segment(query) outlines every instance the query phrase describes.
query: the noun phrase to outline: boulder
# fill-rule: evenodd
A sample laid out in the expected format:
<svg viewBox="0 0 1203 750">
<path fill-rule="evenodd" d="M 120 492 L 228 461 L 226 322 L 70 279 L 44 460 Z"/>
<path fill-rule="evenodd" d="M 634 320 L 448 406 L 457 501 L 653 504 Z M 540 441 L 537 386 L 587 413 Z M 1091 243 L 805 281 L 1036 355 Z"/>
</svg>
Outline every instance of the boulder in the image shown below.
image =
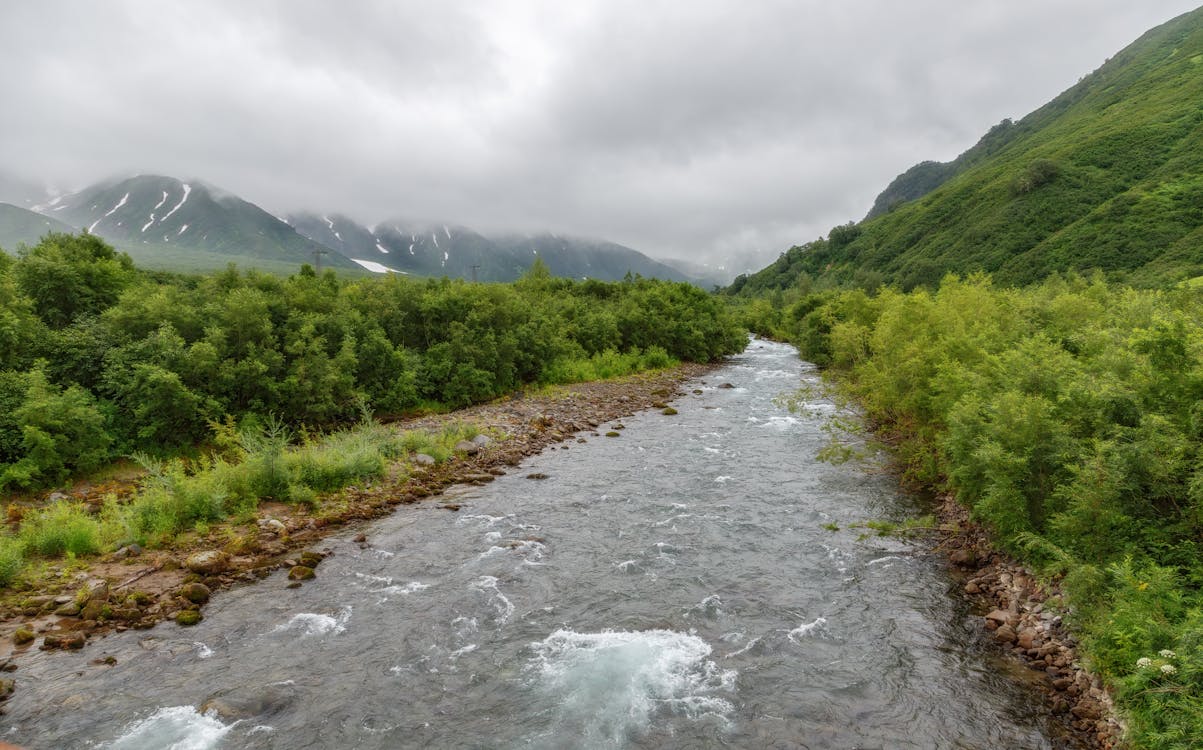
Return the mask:
<svg viewBox="0 0 1203 750">
<path fill-rule="evenodd" d="M 325 555 L 318 552 L 306 550 L 300 554 L 300 564 L 311 568 L 315 568 L 325 559 Z"/>
<path fill-rule="evenodd" d="M 313 568 L 302 565 L 295 565 L 289 570 L 288 578 L 293 581 L 299 581 L 312 579 L 316 576 Z"/>
<path fill-rule="evenodd" d="M 175 618 L 176 623 L 181 626 L 187 627 L 195 625 L 201 621 L 203 617 L 199 610 L 195 609 L 188 609 L 179 611 Z"/>
<path fill-rule="evenodd" d="M 985 615 L 985 619 L 989 628 L 991 622 L 996 626 L 1000 626 L 1006 624 L 1011 624 L 1015 616 L 1006 610 L 996 609 Z"/>
<path fill-rule="evenodd" d="M 494 441 L 488 435 L 482 434 L 478 434 L 470 441 L 481 448 L 489 446 Z"/>
<path fill-rule="evenodd" d="M 211 595 L 211 591 L 208 586 L 198 582 L 184 584 L 178 591 L 178 594 L 185 599 L 195 604 L 202 604 L 208 601 Z"/>
<path fill-rule="evenodd" d="M 455 445 L 453 450 L 457 453 L 462 453 L 468 455 L 474 455 L 480 451 L 480 447 L 474 443 L 465 440 L 461 440 Z"/>
<path fill-rule="evenodd" d="M 297 692 L 295 686 L 285 683 L 276 683 L 267 685 L 246 686 L 219 691 L 208 698 L 198 707 L 202 715 L 211 713 L 224 722 L 229 723 L 254 717 L 264 718 L 280 712 L 296 700 Z"/>
<path fill-rule="evenodd" d="M 185 566 L 189 571 L 202 575 L 213 575 L 221 573 L 227 570 L 229 565 L 229 555 L 219 550 L 208 550 L 195 553 L 185 560 Z"/>
<path fill-rule="evenodd" d="M 413 463 L 422 466 L 433 466 L 437 461 L 430 455 L 423 453 L 418 453 L 413 456 Z"/>
</svg>

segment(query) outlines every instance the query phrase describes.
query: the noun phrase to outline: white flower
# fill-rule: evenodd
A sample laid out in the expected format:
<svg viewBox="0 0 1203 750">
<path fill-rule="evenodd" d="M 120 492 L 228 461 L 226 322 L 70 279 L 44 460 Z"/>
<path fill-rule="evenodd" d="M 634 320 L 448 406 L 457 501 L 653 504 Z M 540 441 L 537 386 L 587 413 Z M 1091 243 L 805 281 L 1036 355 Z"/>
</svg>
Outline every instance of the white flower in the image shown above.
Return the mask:
<svg viewBox="0 0 1203 750">
<path fill-rule="evenodd" d="M 1159 652 L 1160 657 L 1167 659 L 1171 659 L 1175 658 L 1176 654 L 1172 650 L 1164 649 Z"/>
<path fill-rule="evenodd" d="M 1138 669 L 1144 669 L 1150 667 L 1152 664 L 1152 660 L 1147 657 L 1143 657 L 1137 660 L 1136 665 Z"/>
<path fill-rule="evenodd" d="M 1163 664 L 1160 668 L 1161 673 L 1167 675 L 1172 675 L 1176 673 L 1177 669 L 1173 665 L 1169 664 Z"/>
</svg>

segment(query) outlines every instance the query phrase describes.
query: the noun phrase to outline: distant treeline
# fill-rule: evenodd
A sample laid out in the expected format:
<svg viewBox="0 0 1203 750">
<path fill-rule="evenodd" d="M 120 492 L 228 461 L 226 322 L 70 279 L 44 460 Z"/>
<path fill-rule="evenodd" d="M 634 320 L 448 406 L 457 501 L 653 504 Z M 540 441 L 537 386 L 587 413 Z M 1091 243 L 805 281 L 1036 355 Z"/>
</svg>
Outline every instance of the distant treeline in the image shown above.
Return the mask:
<svg viewBox="0 0 1203 750">
<path fill-rule="evenodd" d="M 609 283 L 552 278 L 540 263 L 514 284 L 475 284 L 444 279 L 411 280 L 398 276 L 348 282 L 306 267 L 287 278 L 233 269 L 207 276 L 149 275 L 94 235 L 48 234 L 36 247 L 20 249 L 15 258 L 0 252 L 0 489 L 44 486 L 134 451 L 160 456 L 188 450 L 210 439 L 215 423 L 272 417 L 319 428 L 352 421 L 366 412 L 390 415 L 425 409 L 453 408 L 493 398 L 527 384 L 573 381 L 666 366 L 680 360 L 707 361 L 742 348 L 744 335 L 720 303 L 694 286 L 638 278 Z"/>
<path fill-rule="evenodd" d="M 867 419 L 894 442 L 905 474 L 920 484 L 949 489 L 1013 552 L 1048 575 L 1061 577 L 1073 620 L 1095 667 L 1118 689 L 1138 747 L 1195 748 L 1203 730 L 1203 288 L 1188 284 L 1160 290 L 1136 290 L 1094 279 L 1056 277 L 1023 289 L 997 289 L 985 275 L 945 278 L 936 291 L 848 290 L 806 295 L 799 289 L 772 302 L 762 298 L 743 307 L 749 326 L 797 342 L 804 357 L 822 365 L 863 408 Z"/>
</svg>

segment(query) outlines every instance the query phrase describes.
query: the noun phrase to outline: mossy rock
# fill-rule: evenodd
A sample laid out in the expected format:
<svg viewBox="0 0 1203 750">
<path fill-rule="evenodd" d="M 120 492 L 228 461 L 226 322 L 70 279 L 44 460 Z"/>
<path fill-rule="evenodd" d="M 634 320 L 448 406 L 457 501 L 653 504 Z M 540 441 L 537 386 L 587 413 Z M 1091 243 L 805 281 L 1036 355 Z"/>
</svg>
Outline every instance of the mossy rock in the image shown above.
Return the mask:
<svg viewBox="0 0 1203 750">
<path fill-rule="evenodd" d="M 296 565 L 291 568 L 288 575 L 288 579 L 295 581 L 309 580 L 315 578 L 315 573 L 313 568 L 303 565 Z"/>
<path fill-rule="evenodd" d="M 13 636 L 13 642 L 17 645 L 24 645 L 33 641 L 36 637 L 34 631 L 27 627 L 22 627 L 17 629 Z"/>
<path fill-rule="evenodd" d="M 670 406 L 663 409 L 661 413 L 670 416 L 678 414 L 678 410 Z"/>
<path fill-rule="evenodd" d="M 203 618 L 199 610 L 193 609 L 179 611 L 175 619 L 176 623 L 181 626 L 188 627 L 198 624 Z"/>
<path fill-rule="evenodd" d="M 300 555 L 300 563 L 305 566 L 312 568 L 316 568 L 324 559 L 323 555 L 317 552 L 309 551 L 303 551 Z"/>
<path fill-rule="evenodd" d="M 197 604 L 202 604 L 208 601 L 211 595 L 211 591 L 208 586 L 198 582 L 184 584 L 178 591 L 178 594 L 188 601 Z"/>
<path fill-rule="evenodd" d="M 607 437 L 619 437 L 620 433 L 616 431 L 612 430 L 605 433 L 606 438 Z"/>
</svg>

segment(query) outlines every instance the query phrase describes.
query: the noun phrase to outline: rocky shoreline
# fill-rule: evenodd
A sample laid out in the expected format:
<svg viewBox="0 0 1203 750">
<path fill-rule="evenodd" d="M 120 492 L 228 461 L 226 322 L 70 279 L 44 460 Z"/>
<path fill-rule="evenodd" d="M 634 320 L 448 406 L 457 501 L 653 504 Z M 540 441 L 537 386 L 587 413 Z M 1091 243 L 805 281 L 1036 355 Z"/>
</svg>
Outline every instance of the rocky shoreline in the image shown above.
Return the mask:
<svg viewBox="0 0 1203 750">
<path fill-rule="evenodd" d="M 943 534 L 935 548 L 946 556 L 965 592 L 980 614 L 981 627 L 1007 656 L 1031 671 L 1035 683 L 1045 692 L 1046 702 L 1067 733 L 1083 748 L 1111 750 L 1122 746 L 1123 729 L 1110 696 L 1100 680 L 1081 663 L 1075 637 L 1066 629 L 1061 613 L 1064 609 L 1062 595 L 1055 583 L 1043 582 L 1017 561 L 993 548 L 987 531 L 970 520 L 968 510 L 949 495 L 941 497 L 937 513 Z"/>
<path fill-rule="evenodd" d="M 325 495 L 317 513 L 296 505 L 262 502 L 256 518 L 245 524 L 217 524 L 205 535 L 169 549 L 143 550 L 134 545 L 95 559 L 51 566 L 22 590 L 7 592 L 0 602 L 0 672 L 15 671 L 24 655 L 34 650 L 82 649 L 111 632 L 150 628 L 168 619 L 186 627 L 203 619 L 203 607 L 218 590 L 262 580 L 278 569 L 288 568 L 289 586 L 299 586 L 313 576 L 329 549 L 317 549 L 323 539 L 346 525 L 392 513 L 398 505 L 414 504 L 414 510 L 459 511 L 455 502 L 440 502 L 437 495 L 454 484 L 486 484 L 531 456 L 550 448 L 566 450 L 589 439 L 621 436 L 621 419 L 652 408 L 670 416 L 675 413 L 666 403 L 683 394 L 680 386 L 711 371 L 716 365 L 687 363 L 668 370 L 521 393 L 451 413 L 394 421 L 388 426 L 398 430 L 438 430 L 449 424 L 471 424 L 481 433 L 478 440 L 456 446 L 455 456 L 441 463 L 414 461 L 395 465 L 384 478 L 364 486 L 353 486 Z M 96 494 L 90 487 L 79 487 L 54 499 L 86 500 Z M 14 680 L 0 677 L 0 702 L 13 692 Z M 98 664 L 116 663 L 111 654 L 94 660 Z M 366 544 L 362 533 L 355 540 Z"/>
</svg>

